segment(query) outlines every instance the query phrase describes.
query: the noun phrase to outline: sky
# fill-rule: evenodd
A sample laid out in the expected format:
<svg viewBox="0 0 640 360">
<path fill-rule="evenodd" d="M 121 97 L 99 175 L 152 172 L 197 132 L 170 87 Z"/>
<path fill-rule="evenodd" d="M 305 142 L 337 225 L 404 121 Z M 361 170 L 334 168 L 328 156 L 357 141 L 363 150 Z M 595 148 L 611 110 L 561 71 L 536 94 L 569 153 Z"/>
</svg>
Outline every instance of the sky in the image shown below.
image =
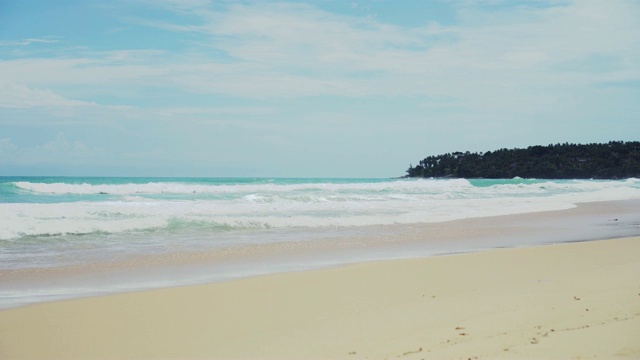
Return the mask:
<svg viewBox="0 0 640 360">
<path fill-rule="evenodd" d="M 294 177 L 395 177 L 426 156 L 456 151 L 485 151 L 534 145 L 640 140 L 640 0 L 350 0 L 267 1 L 263 0 L 36 0 L 0 1 L 0 175 Z"/>
</svg>

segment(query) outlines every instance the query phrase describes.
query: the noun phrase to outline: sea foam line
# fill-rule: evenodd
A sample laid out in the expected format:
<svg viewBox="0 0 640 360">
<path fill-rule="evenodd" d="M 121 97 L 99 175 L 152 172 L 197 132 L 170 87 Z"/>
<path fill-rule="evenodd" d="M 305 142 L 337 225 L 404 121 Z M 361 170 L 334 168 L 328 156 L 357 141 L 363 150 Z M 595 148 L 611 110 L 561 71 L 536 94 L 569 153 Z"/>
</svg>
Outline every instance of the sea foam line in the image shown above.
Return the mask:
<svg viewBox="0 0 640 360">
<path fill-rule="evenodd" d="M 14 182 L 15 186 L 32 192 L 46 194 L 76 194 L 85 195 L 102 193 L 120 195 L 153 194 L 179 194 L 210 193 L 214 194 L 235 193 L 287 192 L 311 190 L 316 191 L 401 191 L 436 190 L 454 190 L 458 188 L 472 187 L 471 183 L 463 178 L 453 180 L 400 180 L 376 183 L 317 183 L 295 184 L 243 184 L 227 185 L 197 184 L 173 182 L 169 183 L 159 182 L 151 182 L 143 184 L 130 183 L 126 184 L 90 184 L 86 183 L 80 184 L 54 183 L 20 182 Z"/>
</svg>

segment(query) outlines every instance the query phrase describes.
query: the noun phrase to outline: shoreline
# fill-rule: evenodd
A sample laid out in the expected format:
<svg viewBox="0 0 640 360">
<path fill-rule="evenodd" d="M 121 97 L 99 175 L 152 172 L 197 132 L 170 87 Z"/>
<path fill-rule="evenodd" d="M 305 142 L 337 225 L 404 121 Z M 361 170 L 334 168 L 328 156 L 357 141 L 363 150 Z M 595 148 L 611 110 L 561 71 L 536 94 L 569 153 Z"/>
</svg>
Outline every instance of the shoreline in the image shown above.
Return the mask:
<svg viewBox="0 0 640 360">
<path fill-rule="evenodd" d="M 497 357 L 532 357 L 555 358 L 580 357 L 638 357 L 640 353 L 640 237 L 491 250 L 475 253 L 353 264 L 335 268 L 267 275 L 213 284 L 161 289 L 47 303 L 0 311 L 0 357 L 8 359 L 37 358 L 93 359 L 116 358 L 186 358 L 345 359 Z"/>
<path fill-rule="evenodd" d="M 0 271 L 0 308 L 12 308 L 37 303 L 181 286 L 215 283 L 272 274 L 329 268 L 372 261 L 428 257 L 450 254 L 469 253 L 499 248 L 514 248 L 559 243 L 640 235 L 640 227 L 636 215 L 640 213 L 640 200 L 579 203 L 574 209 L 475 218 L 433 223 L 384 225 L 318 231 L 308 239 L 301 241 L 249 245 L 211 251 L 172 253 L 126 259 L 119 261 L 61 268 L 14 271 Z"/>
</svg>

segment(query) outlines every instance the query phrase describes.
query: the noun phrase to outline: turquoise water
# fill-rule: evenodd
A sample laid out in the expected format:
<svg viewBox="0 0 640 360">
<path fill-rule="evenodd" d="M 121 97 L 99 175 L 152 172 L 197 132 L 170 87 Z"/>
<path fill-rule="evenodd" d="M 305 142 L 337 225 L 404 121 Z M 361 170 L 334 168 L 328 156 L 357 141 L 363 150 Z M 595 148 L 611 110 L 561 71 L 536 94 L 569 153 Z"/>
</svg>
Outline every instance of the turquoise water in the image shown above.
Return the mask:
<svg viewBox="0 0 640 360">
<path fill-rule="evenodd" d="M 128 236 L 141 233 L 170 234 L 178 231 L 205 234 L 238 230 L 335 227 L 434 222 L 465 218 L 570 208 L 580 202 L 640 198 L 640 179 L 613 181 L 512 179 L 497 180 L 477 179 L 290 179 L 268 178 L 102 178 L 64 177 L 0 177 L 0 241 L 16 245 L 27 239 L 34 241 L 40 238 L 50 241 L 52 237 L 73 241 L 69 236 L 92 235 Z"/>
<path fill-rule="evenodd" d="M 59 177 L 0 177 L 0 271 L 45 270 L 80 265 L 107 263 L 145 256 L 197 252 L 223 252 L 236 247 L 289 243 L 330 238 L 339 241 L 350 236 L 368 238 L 371 226 L 381 225 L 434 223 L 458 219 L 568 209 L 582 202 L 640 199 L 640 179 L 612 181 L 513 179 L 293 179 L 271 178 L 135 178 Z M 210 270 L 170 282 L 175 275 L 125 282 L 118 278 L 110 283 L 90 281 L 81 287 L 66 284 L 58 286 L 38 284 L 24 290 L 25 285 L 5 286 L 0 281 L 0 307 L 77 296 L 191 283 L 199 276 L 209 282 L 214 275 L 220 278 L 286 269 L 290 265 L 304 268 L 309 263 L 318 263 L 318 258 L 287 265 L 282 258 L 269 264 L 245 264 L 243 268 Z M 424 254 L 458 251 L 454 243 L 438 249 L 424 248 Z M 355 261 L 351 259 L 324 258 L 325 264 Z M 396 255 L 383 252 L 361 259 L 383 258 Z M 488 241 L 482 247 L 511 246 L 508 241 L 499 244 Z M 464 246 L 481 246 L 477 243 Z"/>
<path fill-rule="evenodd" d="M 300 234 L 317 229 L 336 229 L 372 225 L 427 223 L 482 216 L 501 215 L 571 208 L 581 202 L 640 198 L 640 179 L 613 181 L 512 179 L 341 179 L 241 178 L 111 178 L 89 177 L 2 177 L 0 184 L 0 269 L 61 266 L 89 261 L 104 260 L 104 253 L 116 256 L 183 249 L 192 250 L 232 243 L 241 235 L 245 239 L 251 234 L 250 242 L 267 242 L 273 230 L 293 230 Z"/>
</svg>

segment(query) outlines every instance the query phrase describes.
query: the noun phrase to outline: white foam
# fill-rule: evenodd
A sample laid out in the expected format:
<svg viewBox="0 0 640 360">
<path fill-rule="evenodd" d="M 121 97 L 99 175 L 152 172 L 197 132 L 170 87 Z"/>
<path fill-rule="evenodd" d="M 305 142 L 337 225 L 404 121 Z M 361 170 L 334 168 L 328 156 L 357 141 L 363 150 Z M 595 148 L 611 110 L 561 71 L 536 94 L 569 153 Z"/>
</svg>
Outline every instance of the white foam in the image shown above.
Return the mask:
<svg viewBox="0 0 640 360">
<path fill-rule="evenodd" d="M 153 182 L 142 184 L 85 184 L 48 183 L 17 182 L 13 184 L 22 189 L 36 193 L 49 194 L 77 194 L 81 195 L 100 194 L 126 195 L 153 194 L 196 194 L 200 193 L 217 194 L 242 193 L 279 193 L 311 190 L 329 192 L 352 191 L 367 191 L 371 192 L 390 191 L 434 191 L 453 190 L 466 187 L 472 188 L 470 182 L 464 179 L 457 179 L 453 180 L 429 180 L 407 181 L 393 181 L 374 183 L 344 183 L 276 184 L 253 184 L 221 185 Z"/>
<path fill-rule="evenodd" d="M 489 216 L 570 208 L 580 202 L 629 199 L 640 198 L 640 181 L 635 178 L 624 181 L 555 181 L 496 185 L 485 187 L 472 186 L 468 180 L 439 180 L 393 181 L 374 183 L 277 185 L 273 184 L 243 185 L 207 185 L 150 183 L 144 184 L 106 185 L 42 184 L 23 182 L 17 184 L 24 189 L 40 192 L 91 194 L 99 191 L 124 194 L 119 201 L 60 203 L 44 204 L 0 204 L 0 239 L 14 239 L 29 235 L 78 234 L 100 232 L 115 233 L 169 229 L 172 224 L 205 228 L 209 231 L 217 226 L 231 228 L 275 228 L 347 226 L 406 223 L 434 222 L 481 216 Z M 238 195 L 227 199 L 210 200 L 195 197 L 191 200 L 162 200 L 145 198 L 143 193 L 174 192 L 191 193 L 195 190 L 213 192 L 234 192 Z"/>
</svg>

